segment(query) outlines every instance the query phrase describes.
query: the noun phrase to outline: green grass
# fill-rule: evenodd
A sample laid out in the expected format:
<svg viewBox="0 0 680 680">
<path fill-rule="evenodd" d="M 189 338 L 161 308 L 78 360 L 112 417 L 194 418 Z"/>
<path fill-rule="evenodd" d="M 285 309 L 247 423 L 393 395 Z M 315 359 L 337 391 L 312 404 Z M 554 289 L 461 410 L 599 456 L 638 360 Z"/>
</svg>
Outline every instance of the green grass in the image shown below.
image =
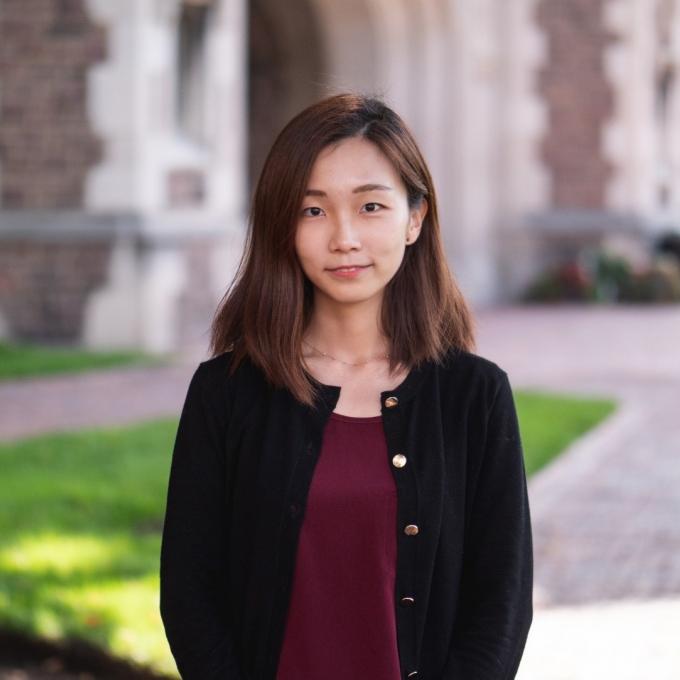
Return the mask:
<svg viewBox="0 0 680 680">
<path fill-rule="evenodd" d="M 612 400 L 576 398 L 533 391 L 523 391 L 517 390 L 514 394 L 520 426 L 528 475 L 533 474 L 545 466 L 574 440 L 592 428 L 616 409 L 616 402 Z"/>
<path fill-rule="evenodd" d="M 5 380 L 64 373 L 73 373 L 125 365 L 159 365 L 167 362 L 169 357 L 152 356 L 138 351 L 113 351 L 109 352 L 89 351 L 76 348 L 62 347 L 33 344 L 16 344 L 0 341 L 0 380 Z"/>
<path fill-rule="evenodd" d="M 124 429 L 112 429 L 53 435 L 0 446 L 0 623 L 4 625 L 52 639 L 76 636 L 94 643 L 115 654 L 169 673 L 175 670 L 164 636 L 158 608 L 158 578 L 160 539 L 170 457 L 177 421 L 173 418 Z"/>
<path fill-rule="evenodd" d="M 158 610 L 160 532 L 166 497 L 168 473 L 177 420 L 171 419 L 131 427 L 42 436 L 0 447 L 0 625 L 55 639 L 76 636 L 98 645 L 113 654 L 141 663 L 161 672 L 176 674 Z M 534 472 L 559 453 L 561 449 L 611 411 L 611 403 L 518 392 L 516 396 L 528 472 Z"/>
</svg>

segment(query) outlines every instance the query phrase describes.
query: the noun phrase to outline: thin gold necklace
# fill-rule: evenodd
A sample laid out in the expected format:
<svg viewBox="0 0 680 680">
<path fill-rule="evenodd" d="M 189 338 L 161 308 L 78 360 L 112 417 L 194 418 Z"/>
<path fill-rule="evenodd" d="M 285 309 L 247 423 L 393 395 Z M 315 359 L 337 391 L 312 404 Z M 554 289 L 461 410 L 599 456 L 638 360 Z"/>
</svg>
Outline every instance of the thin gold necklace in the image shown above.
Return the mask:
<svg viewBox="0 0 680 680">
<path fill-rule="evenodd" d="M 347 365 L 354 366 L 358 366 L 363 365 L 370 362 L 382 359 L 389 358 L 389 354 L 387 354 L 372 358 L 361 362 L 355 363 L 347 362 L 334 357 L 318 349 L 303 339 L 303 343 L 304 343 L 314 350 L 322 355 L 331 359 Z"/>
</svg>

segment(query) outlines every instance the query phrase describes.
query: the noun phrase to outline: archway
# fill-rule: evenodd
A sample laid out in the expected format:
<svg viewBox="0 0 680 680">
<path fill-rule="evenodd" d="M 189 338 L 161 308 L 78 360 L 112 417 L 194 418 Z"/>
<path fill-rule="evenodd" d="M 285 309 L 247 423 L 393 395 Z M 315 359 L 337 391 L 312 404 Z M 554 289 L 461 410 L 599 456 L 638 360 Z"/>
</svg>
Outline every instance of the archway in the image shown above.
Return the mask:
<svg viewBox="0 0 680 680">
<path fill-rule="evenodd" d="M 248 196 L 252 194 L 268 150 L 279 131 L 294 114 L 320 97 L 325 84 L 326 62 L 318 20 L 310 2 L 306 0 L 292 0 L 282 3 L 277 0 L 252 0 L 249 4 L 248 120 L 249 134 L 248 171 Z"/>
</svg>

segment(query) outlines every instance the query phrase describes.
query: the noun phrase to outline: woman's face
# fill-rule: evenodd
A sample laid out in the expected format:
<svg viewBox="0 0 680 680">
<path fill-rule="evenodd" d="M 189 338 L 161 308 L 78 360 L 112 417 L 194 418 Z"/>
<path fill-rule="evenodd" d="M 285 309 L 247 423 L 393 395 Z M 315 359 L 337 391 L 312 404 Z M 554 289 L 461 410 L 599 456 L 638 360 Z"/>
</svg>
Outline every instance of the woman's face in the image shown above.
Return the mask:
<svg viewBox="0 0 680 680">
<path fill-rule="evenodd" d="M 380 300 L 385 287 L 397 271 L 402 261 L 407 243 L 413 243 L 418 237 L 428 204 L 423 200 L 421 206 L 409 212 L 406 188 L 389 159 L 375 144 L 361 137 L 352 137 L 322 150 L 315 161 L 298 219 L 295 240 L 295 248 L 302 269 L 315 287 L 315 302 L 322 296 L 325 302 L 356 303 L 373 299 Z M 344 273 L 339 267 L 356 267 Z"/>
</svg>

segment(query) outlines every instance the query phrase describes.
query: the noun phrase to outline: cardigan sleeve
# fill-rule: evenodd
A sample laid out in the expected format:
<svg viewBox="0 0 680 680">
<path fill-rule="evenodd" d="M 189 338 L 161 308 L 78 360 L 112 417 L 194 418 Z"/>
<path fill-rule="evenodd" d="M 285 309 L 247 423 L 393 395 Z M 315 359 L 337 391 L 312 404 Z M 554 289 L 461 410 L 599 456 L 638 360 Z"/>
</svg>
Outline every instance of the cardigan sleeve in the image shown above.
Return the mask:
<svg viewBox="0 0 680 680">
<path fill-rule="evenodd" d="M 185 680 L 242 680 L 227 616 L 226 562 L 227 558 L 226 525 L 227 503 L 226 494 L 225 427 L 227 404 L 214 404 L 215 398 L 205 389 L 205 365 L 201 362 L 191 379 L 180 418 L 171 461 L 160 557 L 160 611 L 167 639 L 181 677 Z"/>
<path fill-rule="evenodd" d="M 471 512 L 464 549 L 464 564 L 461 579 L 461 600 L 451 648 L 443 680 L 511 680 L 515 678 L 532 620 L 533 560 L 532 537 L 526 477 L 520 433 L 513 395 L 507 374 L 503 369 L 488 416 L 483 456 L 472 501 Z"/>
</svg>

